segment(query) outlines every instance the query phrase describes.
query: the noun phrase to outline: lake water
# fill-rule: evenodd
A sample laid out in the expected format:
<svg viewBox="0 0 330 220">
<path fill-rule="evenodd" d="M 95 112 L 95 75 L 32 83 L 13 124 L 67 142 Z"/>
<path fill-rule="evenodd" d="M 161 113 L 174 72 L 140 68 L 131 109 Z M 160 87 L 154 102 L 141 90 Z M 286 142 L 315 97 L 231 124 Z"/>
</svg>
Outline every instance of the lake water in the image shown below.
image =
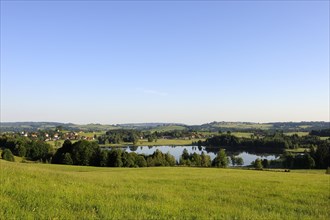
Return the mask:
<svg viewBox="0 0 330 220">
<path fill-rule="evenodd" d="M 212 160 L 216 157 L 216 153 L 219 149 L 220 148 L 215 148 L 192 146 L 140 146 L 138 147 L 131 146 L 121 148 L 127 152 L 134 152 L 138 154 L 142 154 L 149 155 L 153 154 L 157 149 L 164 153 L 168 152 L 175 157 L 175 158 L 178 162 L 181 156 L 184 149 L 187 149 L 189 153 L 193 153 L 196 152 L 197 154 L 201 154 L 203 152 L 211 157 L 211 161 Z M 226 151 L 227 155 L 228 156 L 233 155 L 238 156 L 243 158 L 244 162 L 244 166 L 250 165 L 252 161 L 256 160 L 258 158 L 270 160 L 275 160 L 278 156 L 279 155 L 263 154 L 253 154 L 245 152 L 234 152 Z"/>
</svg>

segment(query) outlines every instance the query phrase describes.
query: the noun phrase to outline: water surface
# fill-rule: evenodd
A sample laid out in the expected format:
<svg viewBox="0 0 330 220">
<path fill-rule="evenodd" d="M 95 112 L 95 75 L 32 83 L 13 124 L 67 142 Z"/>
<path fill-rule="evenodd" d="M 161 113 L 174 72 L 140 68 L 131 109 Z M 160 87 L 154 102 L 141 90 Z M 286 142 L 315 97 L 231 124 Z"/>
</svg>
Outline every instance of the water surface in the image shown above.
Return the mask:
<svg viewBox="0 0 330 220">
<path fill-rule="evenodd" d="M 137 147 L 133 146 L 132 146 L 120 148 L 127 152 L 134 152 L 138 154 L 142 154 L 149 155 L 153 154 L 157 149 L 164 153 L 168 152 L 175 157 L 178 163 L 179 161 L 184 149 L 187 149 L 188 153 L 195 153 L 200 154 L 203 152 L 211 157 L 211 161 L 212 160 L 216 157 L 216 154 L 219 149 L 219 148 L 202 147 L 194 146 L 139 146 Z M 229 156 L 233 155 L 237 156 L 242 157 L 244 161 L 244 166 L 250 165 L 252 161 L 256 160 L 258 158 L 263 159 L 272 160 L 276 159 L 279 155 L 273 154 L 255 154 L 244 152 L 234 152 L 226 151 L 228 157 Z"/>
</svg>

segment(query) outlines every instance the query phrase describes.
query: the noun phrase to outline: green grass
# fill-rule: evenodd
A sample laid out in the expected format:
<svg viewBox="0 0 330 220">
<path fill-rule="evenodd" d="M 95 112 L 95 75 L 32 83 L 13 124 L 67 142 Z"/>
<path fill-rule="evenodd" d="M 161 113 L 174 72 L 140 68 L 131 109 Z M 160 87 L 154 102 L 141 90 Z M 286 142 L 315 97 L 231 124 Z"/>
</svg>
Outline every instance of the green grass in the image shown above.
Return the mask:
<svg viewBox="0 0 330 220">
<path fill-rule="evenodd" d="M 1 160 L 0 219 L 326 219 L 330 219 L 329 194 L 329 175 L 322 173 L 308 173 L 304 171 L 300 173 L 268 172 L 249 170 L 205 168 L 171 167 L 147 168 L 105 168 L 70 166 L 42 164 L 29 164 L 8 162 Z"/>
<path fill-rule="evenodd" d="M 311 150 L 308 148 L 297 148 L 295 149 L 286 149 L 285 151 L 293 153 L 304 153 L 305 151 L 309 152 Z"/>
<path fill-rule="evenodd" d="M 286 132 L 283 134 L 290 136 L 296 134 L 301 137 L 304 136 L 308 135 L 310 133 L 308 132 Z"/>
<path fill-rule="evenodd" d="M 218 127 L 222 129 L 258 129 L 267 130 L 273 128 L 273 125 L 271 124 L 252 123 L 248 123 L 232 122 L 220 122 L 222 123 L 215 124 L 214 127 Z"/>
<path fill-rule="evenodd" d="M 168 126 L 162 126 L 156 127 L 150 130 L 152 132 L 157 132 L 155 131 L 160 132 L 173 131 L 177 130 L 181 131 L 182 130 L 186 130 L 186 127 L 177 125 L 170 125 Z"/>
<path fill-rule="evenodd" d="M 121 127 L 117 127 L 112 125 L 93 124 L 89 124 L 85 125 L 74 125 L 70 127 L 76 128 L 83 131 L 106 131 L 114 129 L 117 129 Z"/>
<path fill-rule="evenodd" d="M 253 135 L 253 133 L 247 132 L 231 132 L 231 134 L 237 137 L 251 138 L 251 135 Z"/>
<path fill-rule="evenodd" d="M 299 128 L 306 129 L 312 127 L 311 125 L 303 125 L 299 126 Z"/>
<path fill-rule="evenodd" d="M 50 144 L 51 145 L 56 149 L 57 147 L 55 145 L 55 141 L 47 141 L 46 143 Z M 59 141 L 56 141 L 60 143 L 59 147 L 63 147 L 62 146 L 65 140 L 57 140 Z M 73 143 L 74 143 L 78 141 L 79 140 L 69 140 Z"/>
<path fill-rule="evenodd" d="M 107 132 L 105 131 L 100 131 L 98 132 L 80 132 L 78 133 L 80 137 L 81 136 L 90 137 L 94 137 L 94 135 L 101 136 L 99 135 L 103 135 Z"/>
<path fill-rule="evenodd" d="M 252 135 L 254 134 L 251 132 L 232 132 L 229 134 L 236 136 L 236 137 L 240 137 L 251 138 L 251 134 Z M 197 133 L 200 133 L 204 135 L 215 136 L 217 136 L 222 134 L 226 134 L 226 132 L 221 133 L 215 132 L 209 132 L 204 131 L 200 132 Z"/>
</svg>

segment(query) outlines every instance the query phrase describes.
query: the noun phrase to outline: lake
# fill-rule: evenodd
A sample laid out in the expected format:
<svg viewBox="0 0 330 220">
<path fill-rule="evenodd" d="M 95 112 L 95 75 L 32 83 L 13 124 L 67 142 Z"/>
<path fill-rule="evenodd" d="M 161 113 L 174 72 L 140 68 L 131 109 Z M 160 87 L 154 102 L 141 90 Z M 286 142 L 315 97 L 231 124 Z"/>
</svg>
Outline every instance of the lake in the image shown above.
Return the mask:
<svg viewBox="0 0 330 220">
<path fill-rule="evenodd" d="M 184 149 L 187 149 L 189 153 L 195 153 L 200 154 L 203 152 L 211 157 L 211 161 L 212 160 L 216 157 L 216 152 L 220 149 L 218 148 L 203 147 L 193 146 L 137 146 L 139 147 L 131 146 L 128 147 L 126 147 L 120 148 L 127 152 L 134 152 L 138 154 L 142 154 L 149 155 L 153 154 L 157 149 L 164 153 L 168 152 L 175 157 L 175 158 L 178 162 L 181 156 Z M 253 154 L 245 152 L 234 152 L 226 151 L 227 155 L 228 156 L 233 155 L 238 156 L 243 158 L 244 162 L 244 166 L 250 165 L 252 161 L 253 161 L 258 158 L 264 159 L 271 160 L 277 159 L 279 155 L 271 154 Z"/>
</svg>

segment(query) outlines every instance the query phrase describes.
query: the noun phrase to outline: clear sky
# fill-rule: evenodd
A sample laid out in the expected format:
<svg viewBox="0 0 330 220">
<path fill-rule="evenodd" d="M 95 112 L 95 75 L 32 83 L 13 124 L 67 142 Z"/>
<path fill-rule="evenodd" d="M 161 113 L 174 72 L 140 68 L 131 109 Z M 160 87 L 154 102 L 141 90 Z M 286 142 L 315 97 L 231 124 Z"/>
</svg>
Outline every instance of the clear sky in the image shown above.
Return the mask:
<svg viewBox="0 0 330 220">
<path fill-rule="evenodd" d="M 106 124 L 136 122 L 174 122 L 197 124 L 213 121 L 249 121 L 256 122 L 329 120 L 329 1 L 154 1 L 5 1 L 1 0 L 1 121 L 51 121 L 81 123 L 101 123 Z"/>
</svg>

